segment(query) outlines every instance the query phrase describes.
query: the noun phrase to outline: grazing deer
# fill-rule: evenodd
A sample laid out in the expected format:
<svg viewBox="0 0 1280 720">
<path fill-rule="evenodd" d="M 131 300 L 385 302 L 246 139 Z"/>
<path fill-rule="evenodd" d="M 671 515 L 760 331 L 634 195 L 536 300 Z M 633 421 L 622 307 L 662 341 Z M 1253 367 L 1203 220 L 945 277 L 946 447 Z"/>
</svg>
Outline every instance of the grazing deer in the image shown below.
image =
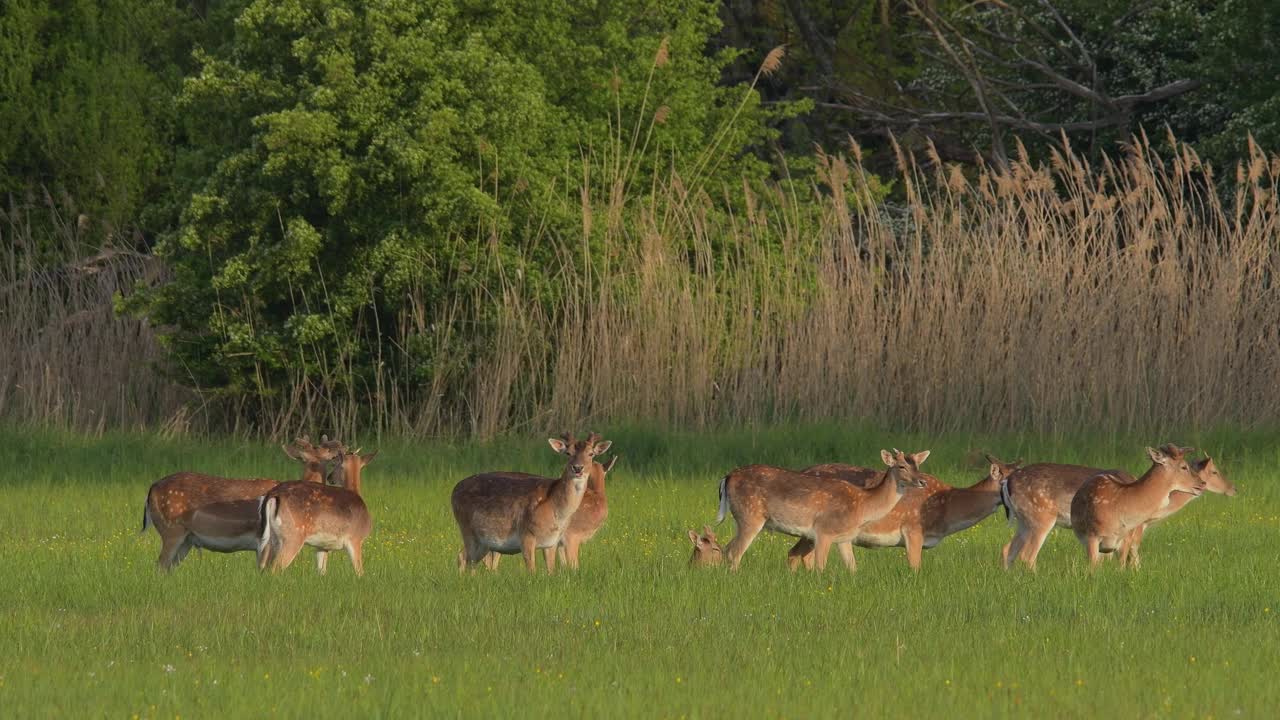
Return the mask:
<svg viewBox="0 0 1280 720">
<path fill-rule="evenodd" d="M 1143 525 L 1157 516 L 1175 491 L 1199 496 L 1207 484 L 1194 472 L 1184 455 L 1193 449 L 1167 445 L 1160 449 L 1146 448 L 1153 464 L 1138 480 L 1129 482 L 1113 473 L 1101 473 L 1086 481 L 1071 502 L 1072 529 L 1084 547 L 1092 570 L 1102 559 L 1102 554 L 1116 551 L 1130 531 Z"/>
<path fill-rule="evenodd" d="M 157 563 L 161 570 L 170 571 L 179 564 L 193 547 L 224 553 L 256 549 L 258 499 L 279 484 L 271 479 L 231 479 L 190 472 L 180 472 L 165 477 L 150 486 L 144 508 L 142 532 L 149 526 L 155 527 L 163 542 Z M 303 464 L 302 482 L 323 483 L 325 463 L 343 448 L 342 444 L 322 436 L 321 446 L 314 446 L 304 435 L 291 446 L 284 446 L 285 454 Z"/>
<path fill-rule="evenodd" d="M 930 474 L 920 474 L 927 484 L 922 488 L 909 488 L 892 510 L 879 519 L 864 525 L 853 542 L 857 546 L 869 548 L 906 547 L 909 566 L 918 571 L 921 567 L 923 550 L 933 548 L 948 536 L 972 527 L 996 511 L 1003 504 L 1000 489 L 1002 480 L 1018 468 L 1018 463 L 1004 463 L 988 455 L 989 471 L 986 477 L 969 487 L 959 488 L 942 483 Z M 863 487 L 875 476 L 875 471 L 854 466 L 838 464 L 822 464 L 802 470 L 804 474 L 835 478 Z M 813 541 L 802 537 L 788 553 L 787 566 L 794 571 L 801 563 L 807 568 L 813 568 Z"/>
<path fill-rule="evenodd" d="M 688 531 L 688 536 L 692 543 L 693 551 L 689 563 L 689 567 L 704 567 L 719 566 L 723 561 L 723 547 L 718 543 L 714 533 L 709 526 L 704 526 L 701 535 L 696 531 L 692 529 Z"/>
<path fill-rule="evenodd" d="M 1074 465 L 1049 463 L 1038 463 L 1020 468 L 1007 477 L 1001 487 L 1006 513 L 1016 525 L 1014 537 L 1002 549 L 1002 565 L 1007 570 L 1016 558 L 1022 560 L 1030 570 L 1035 571 L 1037 558 L 1050 532 L 1056 527 L 1071 527 L 1071 502 L 1077 491 L 1091 478 L 1105 471 L 1097 468 Z"/>
<path fill-rule="evenodd" d="M 593 432 L 586 441 L 575 441 L 570 433 L 548 441 L 553 450 L 568 457 L 565 468 L 557 479 L 512 472 L 496 472 L 473 475 L 461 481 L 454 487 L 451 498 L 452 509 L 462 537 L 463 548 L 458 557 L 459 569 L 472 569 L 490 554 L 522 554 L 528 571 L 536 573 L 536 551 L 542 548 L 548 573 L 554 572 L 556 550 L 571 519 L 582 503 L 595 457 L 607 451 L 612 444 Z"/>
<path fill-rule="evenodd" d="M 919 468 L 929 455 L 929 451 L 908 455 L 896 450 L 892 453 L 882 450 L 882 459 L 888 466 L 863 487 L 829 477 L 808 475 L 770 466 L 753 465 L 735 469 L 720 481 L 718 524 L 732 511 L 738 532 L 725 548 L 731 570 L 737 569 L 745 552 L 762 529 L 814 540 L 815 569 L 823 572 L 831 545 L 836 545 L 849 571 L 857 570 L 851 543 L 863 526 L 881 518 L 894 507 L 908 487 L 925 487 Z"/>
<path fill-rule="evenodd" d="M 353 452 L 339 452 L 335 458 L 335 466 L 328 480 L 341 486 L 296 482 L 282 483 L 263 496 L 260 506 L 257 547 L 259 569 L 279 572 L 288 568 L 305 544 L 317 549 L 317 570 L 322 575 L 326 572 L 328 551 L 346 550 L 357 576 L 363 576 L 362 545 L 373 527 L 370 514 L 361 496 L 361 472 L 376 456 L 377 452 L 361 455 L 358 449 Z"/>
<path fill-rule="evenodd" d="M 1179 511 L 1199 495 L 1182 492 L 1173 492 L 1169 496 L 1167 504 L 1148 522 L 1131 530 L 1122 543 L 1119 550 L 1121 565 L 1137 569 L 1140 564 L 1139 550 L 1146 528 Z M 1199 478 L 1204 481 L 1206 491 L 1231 497 L 1237 495 L 1237 488 L 1217 468 L 1211 457 L 1207 457 L 1194 463 L 1194 469 Z"/>
</svg>

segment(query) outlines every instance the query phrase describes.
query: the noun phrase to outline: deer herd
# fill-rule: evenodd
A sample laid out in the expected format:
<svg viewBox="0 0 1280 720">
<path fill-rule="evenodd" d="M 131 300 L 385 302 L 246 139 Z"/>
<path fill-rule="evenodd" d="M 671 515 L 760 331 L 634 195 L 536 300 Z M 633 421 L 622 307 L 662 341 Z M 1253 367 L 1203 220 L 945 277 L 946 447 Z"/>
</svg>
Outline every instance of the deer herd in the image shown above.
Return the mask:
<svg viewBox="0 0 1280 720">
<path fill-rule="evenodd" d="M 1137 479 L 1123 471 L 1053 463 L 1004 463 L 990 455 L 987 475 L 969 487 L 951 487 L 920 469 L 931 453 L 881 450 L 882 469 L 824 463 L 799 471 L 759 464 L 737 468 L 719 480 L 717 524 L 732 514 L 738 531 L 724 546 L 709 526 L 689 531 L 693 567 L 726 565 L 733 571 L 763 529 L 799 538 L 787 555 L 787 567 L 824 570 L 832 545 L 849 571 L 856 569 L 853 545 L 865 548 L 904 547 L 910 568 L 920 570 L 923 552 L 1002 509 L 1016 530 L 1001 552 L 1005 569 L 1020 559 L 1031 571 L 1051 529 L 1070 526 L 1083 547 L 1092 570 L 1108 555 L 1116 554 L 1122 567 L 1138 568 L 1145 528 L 1172 515 L 1205 491 L 1232 496 L 1237 492 L 1210 458 L 1190 459 L 1195 449 L 1171 445 L 1146 449 L 1152 465 Z M 316 446 L 303 436 L 283 451 L 303 466 L 300 480 L 230 479 L 182 471 L 152 484 L 146 497 L 142 529 L 153 526 L 162 539 L 158 567 L 170 572 L 194 547 L 219 552 L 255 551 L 259 570 L 284 571 L 306 544 L 316 549 L 317 571 L 325 573 L 329 551 L 345 550 L 357 575 L 363 575 L 362 545 L 372 529 L 372 518 L 361 496 L 361 472 L 377 453 L 362 454 L 324 436 Z M 581 545 L 593 538 L 608 516 L 605 480 L 618 458 L 599 461 L 613 444 L 593 432 L 582 441 L 567 433 L 548 442 L 566 461 L 558 478 L 509 471 L 475 474 L 455 484 L 450 503 L 463 543 L 456 560 L 459 570 L 496 569 L 501 554 L 520 554 L 528 571 L 535 572 L 539 549 L 549 574 L 559 562 L 577 570 Z"/>
</svg>

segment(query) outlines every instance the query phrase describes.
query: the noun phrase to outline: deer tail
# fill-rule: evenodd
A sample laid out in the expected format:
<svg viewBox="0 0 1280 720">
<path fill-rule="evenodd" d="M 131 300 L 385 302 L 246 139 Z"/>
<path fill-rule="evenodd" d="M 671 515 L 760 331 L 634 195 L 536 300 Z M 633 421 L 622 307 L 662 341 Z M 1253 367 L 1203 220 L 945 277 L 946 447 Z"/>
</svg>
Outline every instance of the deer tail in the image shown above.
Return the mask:
<svg viewBox="0 0 1280 720">
<path fill-rule="evenodd" d="M 141 529 L 139 534 L 145 533 L 148 528 L 154 525 L 150 517 L 151 494 L 152 490 L 149 489 L 146 499 L 144 502 L 144 509 Z"/>
<path fill-rule="evenodd" d="M 730 475 L 727 475 L 721 479 L 719 486 L 719 507 L 717 517 L 717 524 L 722 523 L 729 511 L 729 503 L 727 483 Z"/>
<path fill-rule="evenodd" d="M 272 529 L 272 516 L 276 513 L 279 501 L 276 497 L 264 496 L 259 499 L 258 553 L 261 567 L 262 561 L 262 555 L 271 541 Z"/>
</svg>

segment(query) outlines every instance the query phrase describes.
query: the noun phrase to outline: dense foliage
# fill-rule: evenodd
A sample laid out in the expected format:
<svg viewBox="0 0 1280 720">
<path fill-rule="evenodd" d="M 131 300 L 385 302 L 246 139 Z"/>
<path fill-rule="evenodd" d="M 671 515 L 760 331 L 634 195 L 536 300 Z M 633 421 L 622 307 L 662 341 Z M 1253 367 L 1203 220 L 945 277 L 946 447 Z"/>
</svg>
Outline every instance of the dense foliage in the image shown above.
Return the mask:
<svg viewBox="0 0 1280 720">
<path fill-rule="evenodd" d="M 750 238 L 757 264 L 804 254 L 805 213 L 822 214 L 822 194 L 883 197 L 887 187 L 864 171 L 898 174 L 889 138 L 943 161 L 1003 166 L 1024 146 L 1039 159 L 1064 136 L 1093 160 L 1142 131 L 1168 127 L 1224 175 L 1246 155 L 1248 133 L 1264 148 L 1280 148 L 1280 13 L 1266 0 L 1166 0 L 1125 4 L 1099 0 L 1015 0 L 978 3 L 912 0 L 559 0 L 548 2 L 449 0 L 9 0 L 0 11 L 0 241 L 27 245 L 24 257 L 56 262 L 59 253 L 124 245 L 162 257 L 167 279 L 142 287 L 119 305 L 164 327 L 170 369 L 182 382 L 233 400 L 279 403 L 282 389 L 314 375 L 351 398 L 381 394 L 387 356 L 402 358 L 394 381 L 409 391 L 444 377 L 440 363 L 464 367 L 498 343 L 498 306 L 512 286 L 546 313 L 561 312 L 565 283 L 562 274 L 604 272 L 612 256 L 642 248 L 668 217 L 684 222 L 687 264 L 737 256 L 700 247 Z M 830 158 L 814 147 L 860 153 L 859 187 L 833 188 Z M 763 213 L 760 204 L 786 196 L 787 214 Z M 467 322 L 444 334 L 436 322 Z"/>
</svg>

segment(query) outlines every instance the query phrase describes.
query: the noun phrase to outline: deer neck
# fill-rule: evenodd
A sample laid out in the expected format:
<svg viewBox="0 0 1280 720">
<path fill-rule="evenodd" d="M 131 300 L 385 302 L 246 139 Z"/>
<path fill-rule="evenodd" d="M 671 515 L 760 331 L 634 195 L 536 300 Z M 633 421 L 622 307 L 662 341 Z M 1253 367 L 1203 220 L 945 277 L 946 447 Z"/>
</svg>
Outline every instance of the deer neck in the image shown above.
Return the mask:
<svg viewBox="0 0 1280 720">
<path fill-rule="evenodd" d="M 968 488 L 953 488 L 943 491 L 944 508 L 943 517 L 947 527 L 939 529 L 949 533 L 957 532 L 977 524 L 1001 506 L 1001 499 L 998 484 L 988 489 L 990 477 Z"/>
<path fill-rule="evenodd" d="M 1149 517 L 1157 513 L 1169 500 L 1175 484 L 1175 473 L 1159 464 L 1155 464 L 1134 483 L 1120 486 L 1120 492 L 1127 501 L 1124 505 L 1130 515 L 1144 515 Z"/>
<path fill-rule="evenodd" d="M 872 511 L 882 509 L 887 513 L 896 504 L 903 494 L 899 489 L 897 481 L 891 477 L 890 472 L 886 471 L 879 474 L 878 483 L 869 489 Z"/>
<path fill-rule="evenodd" d="M 301 480 L 303 482 L 319 483 L 322 484 L 324 482 L 323 465 L 312 463 L 304 464 Z"/>
<path fill-rule="evenodd" d="M 552 502 L 557 519 L 562 522 L 568 519 L 579 507 L 591 476 L 578 481 L 567 470 L 555 484 L 549 498 Z"/>
<path fill-rule="evenodd" d="M 1190 502 L 1196 499 L 1198 496 L 1188 493 L 1174 491 L 1169 494 L 1166 502 L 1157 514 L 1156 519 L 1161 519 L 1177 512 Z"/>
<path fill-rule="evenodd" d="M 343 488 L 360 496 L 360 473 L 358 469 L 354 472 L 347 471 L 343 473 Z"/>
<path fill-rule="evenodd" d="M 590 473 L 587 487 L 590 492 L 602 498 L 606 497 L 605 476 L 602 466 L 597 463 L 595 463 Z"/>
</svg>

